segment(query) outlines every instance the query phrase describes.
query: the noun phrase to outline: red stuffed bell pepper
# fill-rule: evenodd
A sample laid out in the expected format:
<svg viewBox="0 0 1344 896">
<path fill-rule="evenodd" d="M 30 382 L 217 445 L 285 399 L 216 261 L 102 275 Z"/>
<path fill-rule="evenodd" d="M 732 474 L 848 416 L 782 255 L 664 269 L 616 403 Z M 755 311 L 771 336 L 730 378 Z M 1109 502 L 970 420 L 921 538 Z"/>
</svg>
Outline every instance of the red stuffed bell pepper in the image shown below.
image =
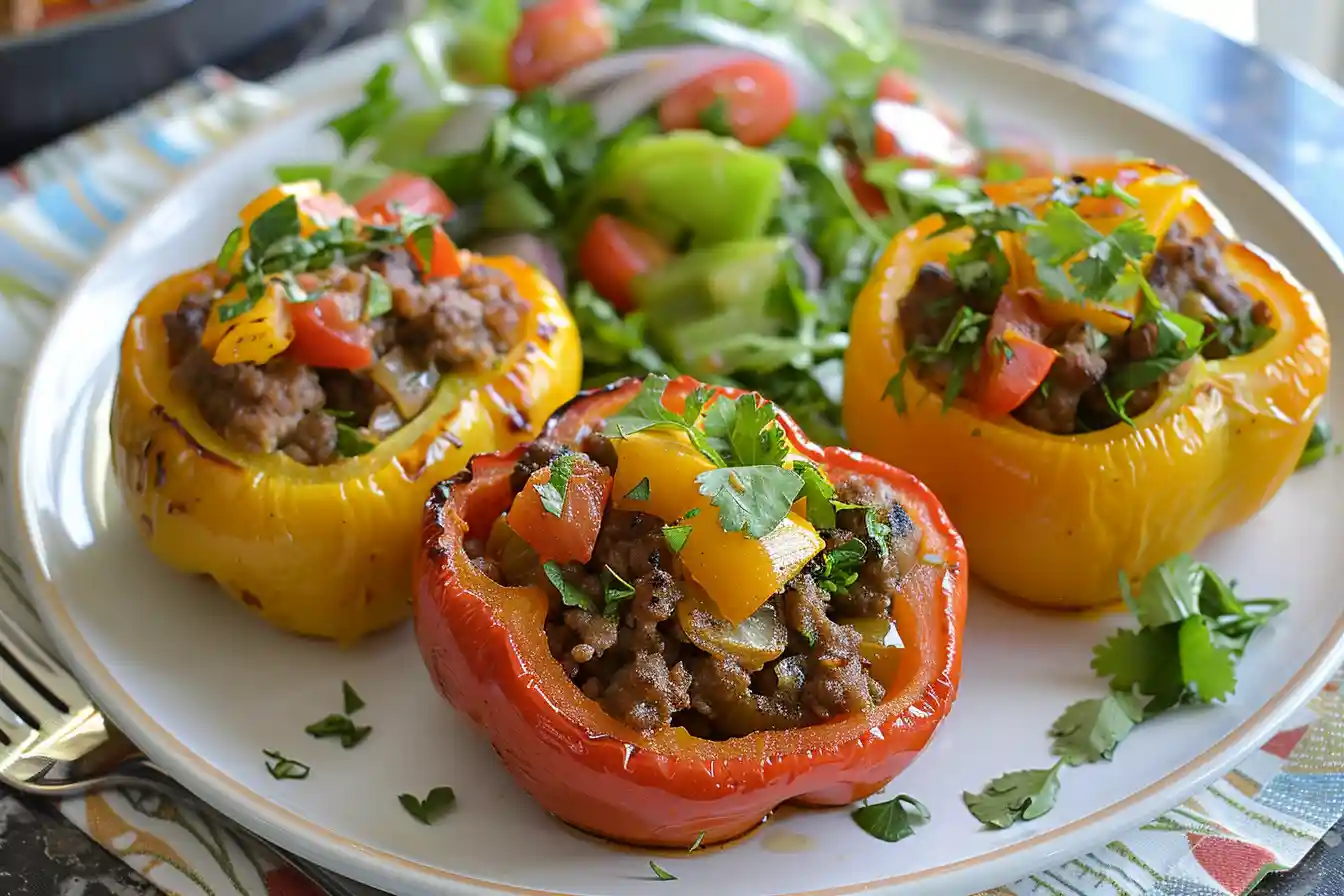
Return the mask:
<svg viewBox="0 0 1344 896">
<path fill-rule="evenodd" d="M 793 421 L 753 394 L 652 377 L 583 393 L 553 416 L 537 443 L 474 458 L 468 471 L 436 487 L 428 503 L 416 573 L 415 622 L 422 655 L 440 692 L 487 733 L 508 769 L 546 810 L 580 829 L 629 844 L 679 848 L 725 841 L 749 830 L 783 802 L 840 806 L 876 793 L 917 756 L 951 707 L 959 682 L 968 572 L 964 545 L 935 497 L 917 479 L 874 458 L 809 442 Z"/>
</svg>

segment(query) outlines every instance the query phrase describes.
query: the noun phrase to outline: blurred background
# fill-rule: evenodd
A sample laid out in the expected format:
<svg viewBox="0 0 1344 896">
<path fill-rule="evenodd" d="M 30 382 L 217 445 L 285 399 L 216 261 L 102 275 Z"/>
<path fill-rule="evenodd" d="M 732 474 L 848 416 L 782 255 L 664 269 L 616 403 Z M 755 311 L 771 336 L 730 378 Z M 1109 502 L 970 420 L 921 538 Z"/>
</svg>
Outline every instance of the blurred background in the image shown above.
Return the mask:
<svg viewBox="0 0 1344 896">
<path fill-rule="evenodd" d="M 67 132 L 118 111 L 207 65 L 218 65 L 245 79 L 262 79 L 316 54 L 388 27 L 426 0 L 0 0 L 0 166 Z M 1139 18 L 1148 4 L 1201 23 L 1234 43 L 1259 46 L 1339 81 L 1344 75 L 1344 4 L 1337 0 L 901 0 L 911 21 L 946 24 L 951 17 L 982 20 L 980 31 L 993 34 L 995 21 L 1047 32 L 1064 20 L 1094 21 L 1119 16 Z"/>
</svg>

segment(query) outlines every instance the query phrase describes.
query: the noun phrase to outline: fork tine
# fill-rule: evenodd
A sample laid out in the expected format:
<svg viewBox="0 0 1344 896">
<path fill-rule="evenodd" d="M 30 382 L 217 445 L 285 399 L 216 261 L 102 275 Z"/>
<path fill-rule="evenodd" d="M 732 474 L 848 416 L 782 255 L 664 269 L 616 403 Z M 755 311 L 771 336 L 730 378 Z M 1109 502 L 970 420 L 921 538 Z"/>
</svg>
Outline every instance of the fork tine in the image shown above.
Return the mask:
<svg viewBox="0 0 1344 896">
<path fill-rule="evenodd" d="M 66 717 L 66 712 L 60 707 L 53 705 L 52 701 L 31 686 L 18 670 L 11 665 L 4 656 L 0 654 L 0 703 L 7 703 L 22 717 L 26 716 L 36 721 L 39 727 L 44 727 Z"/>
<path fill-rule="evenodd" d="M 0 699 L 0 735 L 12 746 L 22 745 L 34 730 L 16 714 L 4 701 Z M 5 752 L 3 743 L 0 743 L 0 765 L 2 765 Z"/>
<path fill-rule="evenodd" d="M 0 611 L 0 649 L 9 654 L 29 675 L 71 710 L 77 710 L 89 704 L 90 700 L 78 683 L 51 654 L 29 636 L 25 631 L 5 614 Z"/>
</svg>

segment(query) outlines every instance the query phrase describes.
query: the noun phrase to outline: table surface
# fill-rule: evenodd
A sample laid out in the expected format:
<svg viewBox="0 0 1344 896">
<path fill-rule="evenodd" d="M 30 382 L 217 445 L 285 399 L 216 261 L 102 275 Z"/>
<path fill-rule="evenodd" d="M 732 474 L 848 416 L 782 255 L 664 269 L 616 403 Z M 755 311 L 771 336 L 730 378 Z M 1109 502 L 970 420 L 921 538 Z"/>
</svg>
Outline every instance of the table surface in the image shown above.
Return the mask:
<svg viewBox="0 0 1344 896">
<path fill-rule="evenodd" d="M 1344 245 L 1344 89 L 1309 71 L 1230 41 L 1204 26 L 1138 2 L 1115 0 L 905 0 L 907 20 L 999 41 L 1080 67 L 1138 93 L 1198 130 L 1225 141 L 1263 167 L 1312 212 L 1336 241 Z M 157 891 L 62 818 L 51 806 L 0 793 L 0 891 L 15 896 L 157 896 Z M 388 27 L 403 7 L 401 0 L 328 0 L 328 8 L 237 60 L 218 60 L 226 68 L 246 79 L 261 80 L 306 57 Z M 1269 877 L 1254 896 L 1335 896 L 1344 892 L 1344 826 L 1341 822 L 1294 871 Z"/>
</svg>

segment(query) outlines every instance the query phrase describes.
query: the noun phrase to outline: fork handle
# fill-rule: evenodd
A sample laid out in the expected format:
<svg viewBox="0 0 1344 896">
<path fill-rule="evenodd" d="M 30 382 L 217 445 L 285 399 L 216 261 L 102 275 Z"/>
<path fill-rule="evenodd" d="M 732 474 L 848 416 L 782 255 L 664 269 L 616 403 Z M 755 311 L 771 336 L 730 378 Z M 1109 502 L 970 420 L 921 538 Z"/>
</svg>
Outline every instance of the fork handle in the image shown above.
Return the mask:
<svg viewBox="0 0 1344 896">
<path fill-rule="evenodd" d="M 179 783 L 142 753 L 135 751 L 127 756 L 101 784 L 105 787 L 143 787 L 172 798 L 190 803 L 197 810 L 208 814 L 231 829 L 236 836 L 251 840 L 270 852 L 282 863 L 291 867 L 316 887 L 325 896 L 368 896 L 368 893 L 356 893 L 344 878 L 315 863 L 292 853 L 255 835 L 227 817 Z"/>
</svg>

